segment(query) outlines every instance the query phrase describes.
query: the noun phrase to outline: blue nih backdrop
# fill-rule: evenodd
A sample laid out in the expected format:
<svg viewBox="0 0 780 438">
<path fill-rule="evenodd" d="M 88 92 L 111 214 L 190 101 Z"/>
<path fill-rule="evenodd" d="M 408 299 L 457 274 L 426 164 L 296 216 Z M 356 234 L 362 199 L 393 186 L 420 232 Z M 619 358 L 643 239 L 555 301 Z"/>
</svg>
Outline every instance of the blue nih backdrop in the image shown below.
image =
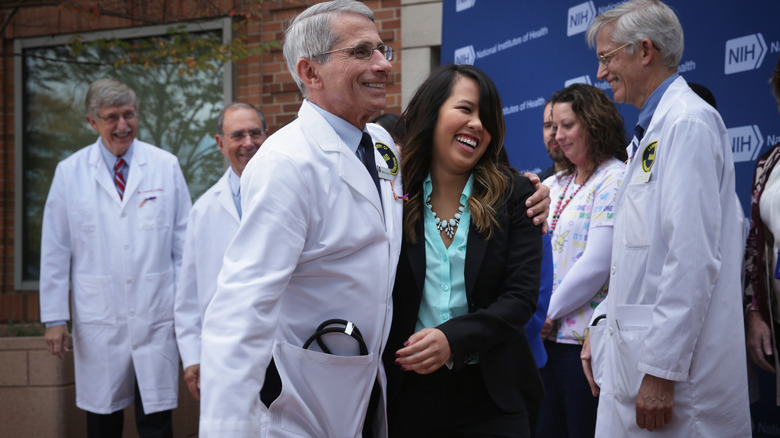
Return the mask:
<svg viewBox="0 0 780 438">
<path fill-rule="evenodd" d="M 475 65 L 488 73 L 499 88 L 507 127 L 506 147 L 513 165 L 520 170 L 541 170 L 552 164 L 545 152 L 541 131 L 543 102 L 555 91 L 575 82 L 584 82 L 603 89 L 611 98 L 612 93 L 607 82 L 596 79 L 597 61 L 595 50 L 588 47 L 584 34 L 594 17 L 623 2 L 564 0 L 531 1 L 527 0 L 443 0 L 442 63 L 466 63 Z M 765 150 L 780 141 L 780 117 L 768 83 L 780 51 L 780 0 L 747 0 L 720 2 L 697 0 L 667 0 L 667 4 L 675 10 L 683 26 L 685 47 L 678 71 L 686 80 L 702 84 L 711 90 L 717 101 L 717 105 L 731 137 L 737 175 L 737 192 L 747 215 L 750 187 L 756 158 Z M 632 132 L 639 111 L 631 105 L 619 104 L 618 108 L 625 120 L 627 134 Z"/>
<path fill-rule="evenodd" d="M 607 83 L 596 78 L 597 57 L 585 40 L 585 31 L 595 16 L 623 2 L 567 0 L 443 0 L 442 63 L 466 63 L 475 65 L 486 71 L 496 83 L 501 94 L 507 128 L 506 146 L 513 165 L 518 169 L 538 171 L 552 164 L 544 149 L 541 131 L 543 102 L 555 91 L 575 82 L 584 82 L 601 88 L 612 98 L 612 93 Z M 748 0 L 716 2 L 700 0 L 666 0 L 676 12 L 684 29 L 685 47 L 678 71 L 687 81 L 699 83 L 709 88 L 716 98 L 718 109 L 729 131 L 735 160 L 737 192 L 747 215 L 751 182 L 757 156 L 780 141 L 780 116 L 768 82 L 780 52 L 780 0 Z M 754 437 L 780 436 L 780 410 L 775 405 L 774 376 L 760 371 L 761 400 L 752 406 Z M 631 133 L 639 110 L 621 103 L 618 108 L 625 120 L 626 131 Z M 724 324 L 738 324 L 742 321 L 723 321 Z M 696 157 L 691 156 L 691 164 L 695 165 Z"/>
</svg>

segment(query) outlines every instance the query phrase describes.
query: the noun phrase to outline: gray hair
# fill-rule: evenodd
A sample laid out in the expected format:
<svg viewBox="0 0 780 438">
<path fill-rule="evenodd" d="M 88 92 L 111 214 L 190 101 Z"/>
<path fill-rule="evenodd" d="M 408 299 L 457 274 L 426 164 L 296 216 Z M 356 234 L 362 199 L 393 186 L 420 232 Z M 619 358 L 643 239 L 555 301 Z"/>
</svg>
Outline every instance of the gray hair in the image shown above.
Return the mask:
<svg viewBox="0 0 780 438">
<path fill-rule="evenodd" d="M 86 114 L 92 118 L 96 118 L 100 109 L 104 107 L 121 106 L 129 104 L 133 106 L 138 112 L 138 102 L 136 94 L 133 89 L 121 81 L 114 79 L 100 79 L 91 84 L 86 95 L 85 103 L 86 109 Z"/>
<path fill-rule="evenodd" d="M 604 26 L 614 22 L 614 30 L 611 41 L 618 45 L 632 43 L 625 49 L 627 53 L 632 54 L 636 45 L 644 38 L 649 39 L 659 50 L 663 64 L 670 69 L 677 70 L 683 52 L 684 44 L 683 29 L 676 14 L 670 7 L 658 0 L 631 0 L 597 16 L 587 30 L 586 38 L 590 47 L 594 47 L 598 33 Z"/>
<path fill-rule="evenodd" d="M 241 102 L 234 102 L 225 106 L 218 116 L 216 124 L 216 133 L 220 135 L 224 135 L 223 128 L 224 118 L 227 111 L 236 109 L 240 108 L 244 108 L 252 110 L 256 112 L 260 118 L 262 122 L 263 131 L 267 130 L 266 120 L 262 112 L 249 103 Z"/>
<path fill-rule="evenodd" d="M 364 16 L 374 22 L 374 15 L 370 8 L 357 0 L 334 0 L 310 6 L 294 18 L 285 32 L 283 51 L 288 69 L 305 98 L 306 90 L 296 71 L 296 63 L 300 58 L 315 59 L 320 63 L 328 62 L 330 55 L 320 55 L 330 50 L 339 40 L 340 36 L 334 31 L 331 20 L 335 15 L 351 13 Z"/>
</svg>

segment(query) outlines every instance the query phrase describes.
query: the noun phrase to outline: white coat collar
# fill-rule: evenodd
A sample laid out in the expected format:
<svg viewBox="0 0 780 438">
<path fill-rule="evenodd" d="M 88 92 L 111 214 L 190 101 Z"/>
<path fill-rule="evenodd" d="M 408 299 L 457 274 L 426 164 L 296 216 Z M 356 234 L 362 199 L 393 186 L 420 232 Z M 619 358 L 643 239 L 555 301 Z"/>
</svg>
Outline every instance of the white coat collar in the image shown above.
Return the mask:
<svg viewBox="0 0 780 438">
<path fill-rule="evenodd" d="M 342 180 L 356 191 L 369 200 L 376 209 L 378 214 L 383 219 L 382 204 L 378 196 L 374 183 L 362 163 L 349 146 L 345 144 L 326 120 L 308 101 L 304 100 L 298 114 L 300 121 L 300 128 L 306 139 L 326 153 L 333 153 L 338 154 L 337 163 L 338 174 Z M 375 163 L 378 155 L 374 149 Z"/>
<path fill-rule="evenodd" d="M 230 216 L 230 217 L 234 219 L 236 223 L 240 222 L 229 180 L 232 168 L 228 167 L 221 177 L 214 186 L 214 194 L 220 207 L 226 210 Z"/>
<path fill-rule="evenodd" d="M 88 160 L 92 174 L 92 176 L 103 189 L 107 191 L 112 198 L 118 203 L 124 207 L 128 200 L 138 187 L 143 177 L 143 170 L 147 162 L 146 148 L 146 144 L 135 139 L 132 146 L 133 150 L 133 159 L 131 163 L 131 171 L 128 172 L 128 180 L 126 185 L 124 198 L 120 200 L 117 194 L 116 187 L 111 174 L 106 167 L 98 141 L 89 146 L 89 151 Z"/>
</svg>

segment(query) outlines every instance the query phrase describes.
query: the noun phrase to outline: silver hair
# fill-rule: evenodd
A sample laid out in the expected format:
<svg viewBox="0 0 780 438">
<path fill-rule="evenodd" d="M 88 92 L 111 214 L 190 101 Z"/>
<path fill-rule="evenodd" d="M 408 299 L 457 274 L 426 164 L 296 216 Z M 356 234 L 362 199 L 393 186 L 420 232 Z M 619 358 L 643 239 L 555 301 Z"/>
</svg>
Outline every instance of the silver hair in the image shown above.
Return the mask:
<svg viewBox="0 0 780 438">
<path fill-rule="evenodd" d="M 330 50 L 338 42 L 340 37 L 333 28 L 332 20 L 335 15 L 351 13 L 364 16 L 374 22 L 374 15 L 370 8 L 357 0 L 334 0 L 311 6 L 295 17 L 285 32 L 283 51 L 288 69 L 305 98 L 307 90 L 296 72 L 297 61 L 302 58 L 313 59 L 321 63 L 328 62 L 330 55 L 319 55 Z"/>
<path fill-rule="evenodd" d="M 116 79 L 100 79 L 91 84 L 86 95 L 85 103 L 86 109 L 86 114 L 92 118 L 96 118 L 100 109 L 104 107 L 121 106 L 130 104 L 138 111 L 138 102 L 136 94 L 133 89 L 126 84 Z"/>
<path fill-rule="evenodd" d="M 240 108 L 244 108 L 252 110 L 256 112 L 262 121 L 263 131 L 267 130 L 266 120 L 262 112 L 252 105 L 248 103 L 242 102 L 234 102 L 225 106 L 218 116 L 216 124 L 216 133 L 220 135 L 224 134 L 223 130 L 224 118 L 227 111 Z"/>
<path fill-rule="evenodd" d="M 631 0 L 597 16 L 587 30 L 586 38 L 590 47 L 595 47 L 598 33 L 604 26 L 614 22 L 614 30 L 611 41 L 618 45 L 632 43 L 625 49 L 627 53 L 632 54 L 637 44 L 644 38 L 649 39 L 659 50 L 663 64 L 670 69 L 677 70 L 684 48 L 684 39 L 682 27 L 676 14 L 669 6 L 658 0 Z"/>
</svg>

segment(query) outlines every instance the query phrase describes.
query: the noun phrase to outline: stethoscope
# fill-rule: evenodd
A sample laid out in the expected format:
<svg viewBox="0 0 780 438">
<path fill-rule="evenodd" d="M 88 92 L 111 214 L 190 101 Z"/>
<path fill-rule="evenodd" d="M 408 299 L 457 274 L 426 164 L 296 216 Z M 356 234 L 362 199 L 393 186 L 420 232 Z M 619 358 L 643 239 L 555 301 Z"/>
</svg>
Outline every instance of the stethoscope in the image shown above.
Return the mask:
<svg viewBox="0 0 780 438">
<path fill-rule="evenodd" d="M 350 336 L 355 339 L 358 343 L 360 355 L 368 355 L 368 350 L 361 333 L 355 324 L 350 321 L 342 319 L 330 319 L 321 323 L 317 328 L 314 334 L 309 337 L 303 345 L 303 349 L 308 349 L 311 344 L 315 341 L 322 351 L 327 354 L 333 354 L 330 350 L 324 343 L 321 337 L 326 334 L 333 333 L 343 333 Z"/>
</svg>

